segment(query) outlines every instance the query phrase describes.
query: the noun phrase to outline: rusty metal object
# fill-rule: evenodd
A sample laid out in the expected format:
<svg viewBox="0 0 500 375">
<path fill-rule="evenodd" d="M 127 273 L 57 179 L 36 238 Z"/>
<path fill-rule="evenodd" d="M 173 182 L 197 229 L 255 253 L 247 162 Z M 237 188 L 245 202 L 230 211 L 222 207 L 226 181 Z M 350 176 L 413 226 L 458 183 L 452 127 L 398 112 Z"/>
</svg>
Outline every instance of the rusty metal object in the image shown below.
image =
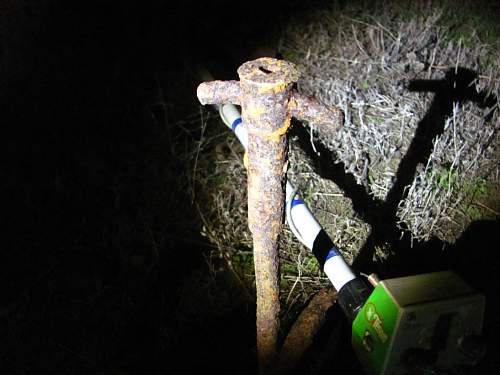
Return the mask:
<svg viewBox="0 0 500 375">
<path fill-rule="evenodd" d="M 279 326 L 279 310 L 278 239 L 281 230 L 285 198 L 284 190 L 286 174 L 287 146 L 286 132 L 290 124 L 291 117 L 287 110 L 287 103 L 290 99 L 292 85 L 298 78 L 298 73 L 292 64 L 280 60 L 268 59 L 259 59 L 243 64 L 238 70 L 242 91 L 242 116 L 248 132 L 248 208 L 249 226 L 253 237 L 257 300 L 257 345 L 260 365 L 264 372 L 271 367 L 277 351 L 277 341 Z"/>
<path fill-rule="evenodd" d="M 292 99 L 289 104 L 289 108 L 292 116 L 298 119 L 306 121 L 313 124 L 322 126 L 326 125 L 336 127 L 342 126 L 344 122 L 344 115 L 341 109 L 337 107 L 328 107 L 320 103 L 313 97 L 307 96 L 294 92 L 292 96 Z"/>
<path fill-rule="evenodd" d="M 289 374 L 296 368 L 306 351 L 310 348 L 317 333 L 323 326 L 328 309 L 333 306 L 337 299 L 337 292 L 332 288 L 321 290 L 312 298 L 307 307 L 303 310 L 290 330 L 285 340 L 278 357 L 275 372 L 278 374 Z"/>
<path fill-rule="evenodd" d="M 241 93 L 240 89 L 240 85 L 238 81 L 213 81 L 209 83 L 204 83 L 199 86 L 197 90 L 197 95 L 201 104 L 219 104 L 230 103 L 240 105 L 240 97 Z"/>
<path fill-rule="evenodd" d="M 292 116 L 312 122 L 323 123 L 338 121 L 336 112 L 323 107 L 313 99 L 305 97 L 292 91 L 293 84 L 298 80 L 299 74 L 294 65 L 286 61 L 269 58 L 261 58 L 242 64 L 238 70 L 240 81 L 215 81 L 203 83 L 198 87 L 197 94 L 201 104 L 217 104 L 230 103 L 242 105 L 242 118 L 248 132 L 248 219 L 253 238 L 257 301 L 257 345 L 260 368 L 262 372 L 267 372 L 271 367 L 276 356 L 279 325 L 278 235 L 281 231 L 284 207 L 288 144 L 286 135 Z"/>
</svg>

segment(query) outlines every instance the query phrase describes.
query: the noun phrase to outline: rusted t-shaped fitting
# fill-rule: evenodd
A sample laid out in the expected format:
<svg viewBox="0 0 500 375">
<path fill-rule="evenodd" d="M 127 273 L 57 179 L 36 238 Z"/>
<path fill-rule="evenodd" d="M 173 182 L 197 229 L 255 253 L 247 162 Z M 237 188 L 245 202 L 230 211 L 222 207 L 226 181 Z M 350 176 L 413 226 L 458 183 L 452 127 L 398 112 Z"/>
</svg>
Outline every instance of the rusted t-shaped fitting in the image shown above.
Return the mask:
<svg viewBox="0 0 500 375">
<path fill-rule="evenodd" d="M 341 126 L 343 118 L 342 113 L 339 109 L 323 107 L 314 99 L 303 96 L 292 90 L 293 84 L 299 79 L 299 73 L 291 62 L 269 58 L 262 58 L 242 64 L 237 71 L 241 81 L 215 81 L 201 84 L 196 91 L 201 104 L 218 104 L 231 103 L 241 105 L 243 123 L 248 133 L 248 215 L 249 227 L 253 236 L 257 302 L 257 344 L 260 367 L 265 372 L 271 365 L 276 353 L 276 343 L 279 326 L 279 296 L 277 243 L 282 224 L 285 196 L 285 189 L 287 162 L 287 139 L 286 135 L 292 117 L 331 126 Z"/>
</svg>

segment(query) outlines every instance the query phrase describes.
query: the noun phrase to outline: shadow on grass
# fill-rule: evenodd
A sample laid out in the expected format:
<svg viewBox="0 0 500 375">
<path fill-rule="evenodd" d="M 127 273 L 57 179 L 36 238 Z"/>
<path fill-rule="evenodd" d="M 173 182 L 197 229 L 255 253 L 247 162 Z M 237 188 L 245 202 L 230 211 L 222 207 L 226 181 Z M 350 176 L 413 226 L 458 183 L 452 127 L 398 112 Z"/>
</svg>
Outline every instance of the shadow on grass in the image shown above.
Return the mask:
<svg viewBox="0 0 500 375">
<path fill-rule="evenodd" d="M 495 97 L 476 92 L 474 84 L 477 74 L 466 68 L 450 69 L 442 81 L 423 81 L 417 80 L 410 82 L 409 90 L 416 92 L 433 92 L 435 96 L 428 111 L 418 124 L 414 137 L 398 168 L 395 182 L 385 201 L 378 200 L 369 195 L 363 186 L 357 184 L 354 176 L 345 172 L 345 165 L 341 162 L 334 162 L 336 154 L 320 143 L 314 144 L 320 156 L 312 148 L 309 135 L 303 126 L 293 126 L 292 134 L 297 135 L 300 146 L 314 163 L 315 171 L 323 178 L 328 179 L 337 184 L 352 201 L 353 208 L 360 217 L 372 226 L 371 233 L 353 263 L 353 269 L 367 273 L 376 272 L 382 279 L 449 269 L 453 270 L 479 291 L 485 294 L 487 301 L 485 324 L 485 335 L 491 344 L 500 330 L 496 297 L 498 284 L 496 280 L 500 262 L 493 250 L 498 240 L 500 225 L 499 221 L 474 221 L 453 245 L 434 238 L 428 241 L 412 241 L 409 232 L 398 229 L 396 213 L 399 202 L 405 198 L 405 187 L 412 183 L 418 163 L 426 164 L 432 152 L 434 138 L 443 133 L 446 118 L 452 115 L 454 103 L 462 103 L 472 101 L 482 108 L 491 107 L 497 102 Z M 382 262 L 373 262 L 374 250 L 379 246 L 391 249 L 391 254 Z M 494 344 L 488 356 L 484 366 L 489 366 L 496 363 Z"/>
<path fill-rule="evenodd" d="M 411 247 L 409 234 L 405 234 L 401 238 L 401 231 L 397 226 L 397 219 L 396 215 L 398 204 L 406 197 L 405 188 L 412 183 L 418 164 L 426 164 L 432 152 L 434 139 L 443 133 L 446 118 L 452 115 L 454 103 L 464 103 L 468 101 L 472 101 L 482 108 L 493 106 L 496 102 L 496 98 L 482 93 L 477 93 L 473 84 L 478 75 L 474 72 L 466 68 L 450 69 L 442 81 L 424 81 L 416 80 L 410 82 L 409 90 L 417 92 L 434 92 L 435 96 L 429 110 L 419 123 L 413 139 L 397 170 L 395 182 L 384 201 L 374 198 L 368 194 L 363 186 L 357 184 L 354 176 L 345 172 L 345 165 L 341 162 L 335 162 L 335 153 L 321 144 L 315 146 L 320 156 L 314 152 L 306 130 L 298 125 L 292 129 L 292 135 L 298 135 L 300 146 L 313 161 L 317 173 L 323 178 L 328 179 L 336 183 L 352 201 L 353 207 L 357 214 L 372 226 L 372 230 L 369 237 L 353 263 L 354 268 L 360 270 L 366 270 L 374 266 L 373 261 L 374 250 L 377 246 L 388 245 L 396 253 Z M 446 244 L 434 239 L 428 242 L 413 241 L 413 247 L 429 247 L 442 249 Z M 391 271 L 382 271 L 383 276 L 392 276 Z"/>
</svg>

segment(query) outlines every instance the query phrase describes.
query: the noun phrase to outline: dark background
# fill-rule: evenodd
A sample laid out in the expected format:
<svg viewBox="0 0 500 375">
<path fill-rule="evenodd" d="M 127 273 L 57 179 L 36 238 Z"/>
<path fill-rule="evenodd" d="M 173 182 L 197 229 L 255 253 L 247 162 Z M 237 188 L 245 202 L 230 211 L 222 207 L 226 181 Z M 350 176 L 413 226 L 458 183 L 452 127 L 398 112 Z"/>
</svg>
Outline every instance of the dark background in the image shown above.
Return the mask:
<svg viewBox="0 0 500 375">
<path fill-rule="evenodd" d="M 55 373 L 116 373 L 137 374 L 206 372 L 255 373 L 255 316 L 253 304 L 231 295 L 219 298 L 225 306 L 204 306 L 208 297 L 199 291 L 211 276 L 203 260 L 210 250 L 207 241 L 200 236 L 201 225 L 188 189 L 191 164 L 185 157 L 198 141 L 200 122 L 171 125 L 200 110 L 195 93 L 200 80 L 196 71 L 203 65 L 220 78 L 235 78 L 236 68 L 251 56 L 255 48 L 276 38 L 287 15 L 315 5 L 312 1 L 304 7 L 299 1 L 249 2 L 237 7 L 230 1 L 119 1 L 26 1 L 0 1 L 1 28 L 0 33 L 1 210 L 0 297 L 0 374 Z M 225 280 L 216 280 L 215 289 L 227 294 Z"/>
<path fill-rule="evenodd" d="M 0 54 L 1 192 L 0 317 L 0 372 L 5 374 L 58 373 L 140 374 L 205 372 L 255 373 L 254 305 L 237 294 L 226 296 L 232 307 L 199 313 L 213 307 L 197 306 L 195 278 L 209 278 L 203 261 L 210 247 L 200 235 L 201 226 L 188 190 L 185 170 L 191 166 L 183 157 L 197 140 L 199 124 L 171 125 L 200 110 L 195 95 L 198 67 L 207 66 L 218 79 L 235 79 L 236 67 L 253 56 L 257 48 L 275 43 L 289 18 L 314 7 L 325 6 L 326 1 L 255 1 L 238 4 L 223 0 L 204 2 L 191 0 L 172 4 L 167 1 L 0 1 Z M 462 239 L 465 247 L 477 242 L 473 231 Z M 216 280 L 222 291 L 228 286 L 225 280 Z M 197 307 L 192 315 L 185 311 L 185 305 Z M 498 225 L 488 224 L 486 234 L 491 234 Z M 348 348 L 348 332 L 339 333 Z"/>
</svg>

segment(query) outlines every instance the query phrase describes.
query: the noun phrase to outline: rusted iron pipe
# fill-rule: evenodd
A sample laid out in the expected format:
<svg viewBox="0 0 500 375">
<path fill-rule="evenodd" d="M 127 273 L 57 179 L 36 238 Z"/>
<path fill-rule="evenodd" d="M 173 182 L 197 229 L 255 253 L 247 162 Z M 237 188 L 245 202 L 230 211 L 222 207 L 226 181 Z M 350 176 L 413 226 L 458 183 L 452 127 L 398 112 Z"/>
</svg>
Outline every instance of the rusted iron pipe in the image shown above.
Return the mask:
<svg viewBox="0 0 500 375">
<path fill-rule="evenodd" d="M 324 108 L 315 101 L 292 92 L 292 87 L 300 75 L 294 65 L 286 61 L 269 58 L 261 58 L 243 64 L 237 71 L 241 81 L 215 81 L 201 84 L 196 91 L 201 104 L 220 104 L 230 102 L 241 105 L 243 121 L 246 125 L 248 133 L 248 219 L 253 238 L 257 301 L 257 344 L 259 363 L 262 372 L 268 372 L 276 355 L 279 323 L 278 236 L 281 230 L 285 198 L 285 191 L 287 160 L 287 133 L 292 115 L 307 121 L 325 123 L 331 115 L 329 123 L 337 121 L 335 113 Z M 306 104 L 310 108 L 302 108 Z"/>
</svg>

